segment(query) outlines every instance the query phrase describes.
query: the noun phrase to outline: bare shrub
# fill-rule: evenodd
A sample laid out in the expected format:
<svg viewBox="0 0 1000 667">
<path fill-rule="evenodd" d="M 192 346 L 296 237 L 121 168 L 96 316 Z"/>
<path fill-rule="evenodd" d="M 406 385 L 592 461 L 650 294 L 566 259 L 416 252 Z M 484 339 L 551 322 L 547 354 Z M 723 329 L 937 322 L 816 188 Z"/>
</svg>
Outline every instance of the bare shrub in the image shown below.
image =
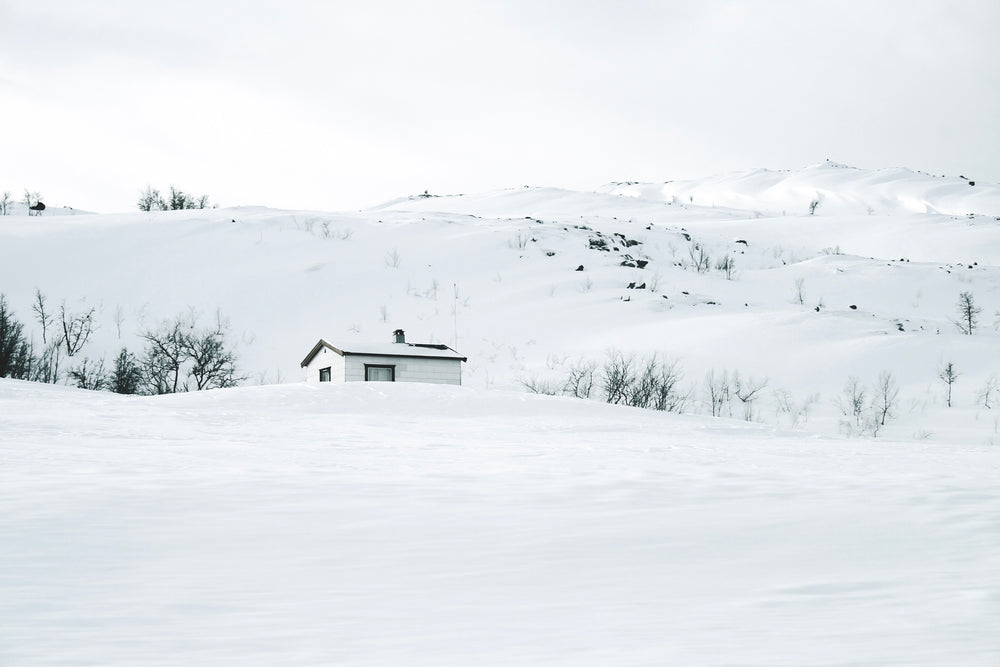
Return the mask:
<svg viewBox="0 0 1000 667">
<path fill-rule="evenodd" d="M 627 401 L 631 388 L 635 381 L 635 372 L 634 368 L 635 362 L 634 356 L 624 354 L 617 350 L 613 350 L 608 353 L 608 357 L 604 364 L 602 376 L 602 386 L 606 402 L 613 404 L 621 404 Z"/>
<path fill-rule="evenodd" d="M 805 282 L 804 278 L 799 277 L 795 281 L 795 299 L 798 304 L 805 304 L 805 293 L 804 288 Z"/>
<path fill-rule="evenodd" d="M 855 376 L 850 376 L 843 390 L 841 395 L 837 400 L 837 404 L 841 411 L 844 415 L 851 418 L 855 427 L 861 427 L 864 418 L 864 414 L 867 402 L 867 390 Z"/>
<path fill-rule="evenodd" d="M 570 366 L 566 381 L 563 386 L 563 393 L 579 398 L 590 398 L 593 388 L 597 364 L 593 361 L 581 359 Z"/>
<path fill-rule="evenodd" d="M 733 257 L 728 254 L 716 262 L 716 269 L 722 272 L 725 276 L 727 280 L 733 280 L 735 269 L 735 261 Z"/>
<path fill-rule="evenodd" d="M 533 376 L 529 378 L 522 378 L 520 381 L 521 385 L 529 392 L 534 394 L 549 395 L 555 395 L 559 393 L 559 389 L 558 384 L 552 381 Z"/>
<path fill-rule="evenodd" d="M 709 271 L 711 264 L 711 258 L 701 243 L 693 243 L 688 247 L 690 261 L 693 269 L 698 273 L 705 273 Z"/>
<path fill-rule="evenodd" d="M 754 409 L 754 405 L 768 384 L 768 379 L 755 379 L 751 377 L 743 378 L 737 370 L 732 377 L 732 392 L 742 404 L 744 421 L 752 421 L 755 415 Z"/>
<path fill-rule="evenodd" d="M 704 381 L 704 389 L 706 402 L 708 403 L 712 416 L 717 417 L 722 416 L 724 411 L 728 409 L 731 399 L 730 386 L 728 372 L 724 370 L 718 373 L 713 369 L 706 374 Z"/>
<path fill-rule="evenodd" d="M 38 210 L 39 208 L 44 209 L 45 207 L 41 203 L 41 197 L 40 193 L 25 189 L 24 196 L 22 202 L 26 206 L 28 216 L 36 215 L 41 215 L 42 210 Z"/>
<path fill-rule="evenodd" d="M 104 367 L 104 362 L 103 358 L 95 364 L 85 357 L 82 363 L 69 371 L 69 379 L 75 382 L 76 387 L 84 389 L 97 391 L 105 388 L 107 384 L 107 373 Z"/>
<path fill-rule="evenodd" d="M 32 367 L 29 379 L 33 381 L 54 384 L 59 383 L 62 379 L 61 363 L 62 359 L 62 341 L 61 337 L 51 341 L 44 346 L 40 354 L 32 357 Z"/>
<path fill-rule="evenodd" d="M 800 403 L 795 400 L 791 393 L 783 389 L 779 389 L 773 393 L 776 409 L 776 417 L 784 414 L 788 415 L 791 428 L 797 428 L 804 425 L 807 421 L 812 409 L 820 401 L 820 396 L 817 392 L 806 396 Z"/>
</svg>

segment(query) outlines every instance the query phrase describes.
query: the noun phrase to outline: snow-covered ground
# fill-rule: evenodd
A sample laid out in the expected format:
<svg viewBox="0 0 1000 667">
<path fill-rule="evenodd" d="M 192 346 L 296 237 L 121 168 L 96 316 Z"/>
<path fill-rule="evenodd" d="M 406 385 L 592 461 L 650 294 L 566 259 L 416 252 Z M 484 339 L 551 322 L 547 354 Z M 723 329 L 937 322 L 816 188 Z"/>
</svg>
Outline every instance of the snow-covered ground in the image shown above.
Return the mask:
<svg viewBox="0 0 1000 667">
<path fill-rule="evenodd" d="M 0 664 L 540 664 L 999 664 L 1000 660 L 1000 414 L 1000 356 L 1000 187 L 897 169 L 870 171 L 823 163 L 791 172 L 760 171 L 664 184 L 618 183 L 588 193 L 526 186 L 482 194 L 404 197 L 368 211 L 338 213 L 247 208 L 99 215 L 65 209 L 38 217 L 0 216 L 0 292 L 38 344 L 41 335 L 31 307 L 38 289 L 55 312 L 94 310 L 99 327 L 85 349 L 62 367 L 142 348 L 140 332 L 180 313 L 227 318 L 250 386 L 146 399 L 0 379 Z M 412 341 L 448 343 L 468 357 L 462 388 L 410 385 L 302 385 L 299 362 L 318 339 L 387 341 L 397 327 Z M 522 384 L 559 388 L 573 364 L 604 361 L 610 349 L 678 361 L 688 415 L 667 414 L 523 392 Z M 851 376 L 870 392 L 885 371 L 899 384 L 899 400 L 877 439 L 841 410 Z M 749 422 L 708 417 L 705 377 L 724 372 L 766 382 Z M 982 312 L 973 336 L 958 331 L 956 305 L 961 292 L 971 292 Z M 950 408 L 938 373 L 948 361 L 959 371 Z M 716 264 L 727 256 L 736 266 L 728 277 Z M 709 259 L 707 272 L 692 266 L 702 251 Z M 735 398 L 723 414 L 743 414 Z"/>
<path fill-rule="evenodd" d="M 1000 499 L 997 448 L 935 442 L 905 443 L 821 437 L 705 417 L 690 417 L 497 390 L 416 385 L 281 385 L 152 398 L 135 398 L 0 380 L 3 434 L 0 446 L 0 664 L 134 665 L 179 664 L 819 664 L 996 665 L 1000 659 Z"/>
</svg>

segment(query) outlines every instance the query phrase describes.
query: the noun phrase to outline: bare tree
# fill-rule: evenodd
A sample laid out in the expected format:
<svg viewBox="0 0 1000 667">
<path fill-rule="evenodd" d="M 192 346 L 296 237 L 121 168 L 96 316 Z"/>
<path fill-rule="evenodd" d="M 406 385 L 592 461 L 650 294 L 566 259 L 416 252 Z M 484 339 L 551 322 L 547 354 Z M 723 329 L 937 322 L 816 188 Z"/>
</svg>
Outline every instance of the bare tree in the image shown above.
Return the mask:
<svg viewBox="0 0 1000 667">
<path fill-rule="evenodd" d="M 60 315 L 63 332 L 63 341 L 67 350 L 67 356 L 72 357 L 86 344 L 94 330 L 94 308 L 82 313 L 67 313 L 64 302 L 60 307 Z"/>
<path fill-rule="evenodd" d="M 756 380 L 752 378 L 744 378 L 737 372 L 735 372 L 732 379 L 732 392 L 741 402 L 743 406 L 743 416 L 746 421 L 752 421 L 754 414 L 753 407 L 755 402 L 759 397 L 761 393 L 768 383 L 768 379 Z"/>
<path fill-rule="evenodd" d="M 658 381 L 654 398 L 654 403 L 652 407 L 658 410 L 672 412 L 683 412 L 691 396 L 691 390 L 680 391 L 679 384 L 683 376 L 678 362 L 676 360 L 668 364 L 660 364 Z"/>
<path fill-rule="evenodd" d="M 873 438 L 877 438 L 879 434 L 884 426 L 879 420 L 876 414 L 873 412 L 865 417 L 864 423 L 864 427 Z"/>
<path fill-rule="evenodd" d="M 120 304 L 116 306 L 113 318 L 116 327 L 117 335 L 118 339 L 121 340 L 122 330 L 122 326 L 124 322 L 125 318 L 124 310 Z"/>
<path fill-rule="evenodd" d="M 153 211 L 162 211 L 168 209 L 167 203 L 158 191 L 147 184 L 146 189 L 140 193 L 138 204 L 139 210 L 148 212 Z"/>
<path fill-rule="evenodd" d="M 613 404 L 622 404 L 627 402 L 631 388 L 635 381 L 635 358 L 631 355 L 626 355 L 616 350 L 610 350 L 603 368 L 602 386 L 606 402 Z"/>
<path fill-rule="evenodd" d="M 7 377 L 18 379 L 29 379 L 33 358 L 30 345 L 23 335 L 23 325 L 8 308 L 4 295 L 0 293 L 0 378 Z"/>
<path fill-rule="evenodd" d="M 14 203 L 11 191 L 4 191 L 0 196 L 0 215 L 4 216 L 9 215 L 11 205 Z"/>
<path fill-rule="evenodd" d="M 247 378 L 237 373 L 236 355 L 226 339 L 226 332 L 221 325 L 213 329 L 190 333 L 183 338 L 183 347 L 190 362 L 189 376 L 194 382 L 194 387 L 197 391 L 215 388 L 227 388 L 236 386 Z"/>
<path fill-rule="evenodd" d="M 795 281 L 795 294 L 796 302 L 800 304 L 804 304 L 805 300 L 805 296 L 804 287 L 805 282 L 804 278 L 799 277 Z"/>
<path fill-rule="evenodd" d="M 704 383 L 705 387 L 705 394 L 709 404 L 712 416 L 717 417 L 722 416 L 724 410 L 728 405 L 731 399 L 730 385 L 729 380 L 728 373 L 725 369 L 719 374 L 713 369 L 706 375 Z"/>
<path fill-rule="evenodd" d="M 40 193 L 36 192 L 32 192 L 25 188 L 24 197 L 22 201 L 27 209 L 27 213 L 29 216 L 42 214 L 40 210 L 35 210 L 39 205 L 41 197 Z"/>
<path fill-rule="evenodd" d="M 635 407 L 648 408 L 654 403 L 659 387 L 660 366 L 656 353 L 640 362 L 637 371 L 625 391 L 625 404 Z"/>
<path fill-rule="evenodd" d="M 984 407 L 988 409 L 992 408 L 991 404 L 992 398 L 1000 387 L 1000 381 L 994 373 L 986 381 L 979 394 L 979 398 L 983 403 Z"/>
<path fill-rule="evenodd" d="M 185 321 L 181 316 L 171 321 L 163 322 L 158 330 L 147 330 L 140 335 L 147 342 L 143 359 L 141 363 L 143 379 L 143 393 L 158 395 L 176 393 L 181 390 L 187 391 L 187 386 L 181 383 L 181 369 L 187 358 L 184 341 L 187 331 L 193 327 L 193 322 Z"/>
<path fill-rule="evenodd" d="M 843 390 L 841 397 L 838 398 L 838 405 L 845 416 L 849 416 L 853 418 L 855 426 L 861 426 L 864 418 L 864 414 L 867 402 L 867 390 L 860 382 L 858 378 L 854 376 L 850 376 Z"/>
<path fill-rule="evenodd" d="M 787 390 L 779 389 L 774 392 L 776 408 L 776 416 L 782 414 L 788 414 L 790 419 L 790 427 L 797 428 L 802 425 L 807 421 L 812 409 L 820 400 L 820 396 L 817 392 L 808 396 L 800 403 L 797 403 L 792 396 Z"/>
<path fill-rule="evenodd" d="M 62 338 L 60 337 L 51 341 L 43 347 L 41 354 L 35 357 L 30 378 L 32 381 L 55 384 L 59 383 L 62 378 L 61 364 L 62 358 Z"/>
<path fill-rule="evenodd" d="M 732 256 L 727 254 L 716 263 L 716 269 L 724 273 L 727 280 L 732 280 L 734 275 L 735 267 L 735 261 Z"/>
<path fill-rule="evenodd" d="M 898 404 L 899 394 L 899 389 L 891 371 L 881 371 L 872 401 L 873 417 L 879 426 L 884 426 L 887 419 L 895 417 L 895 410 Z"/>
<path fill-rule="evenodd" d="M 36 287 L 35 300 L 32 305 L 32 309 L 38 322 L 41 327 L 42 339 L 43 345 L 48 343 L 47 335 L 48 329 L 53 320 L 53 316 L 46 308 L 46 297 Z"/>
<path fill-rule="evenodd" d="M 946 386 L 947 390 L 947 407 L 952 407 L 952 389 L 954 384 L 960 376 L 951 361 L 949 361 L 939 370 L 938 377 Z"/>
<path fill-rule="evenodd" d="M 960 295 L 957 305 L 959 316 L 955 323 L 964 335 L 972 335 L 978 324 L 978 317 L 982 309 L 976 305 L 972 294 L 967 291 L 963 291 Z"/>
<path fill-rule="evenodd" d="M 142 388 L 145 393 L 156 394 L 176 393 L 182 391 L 222 388 L 237 386 L 247 378 L 238 373 L 236 353 L 227 338 L 228 323 L 218 314 L 216 325 L 208 329 L 197 329 L 197 316 L 192 313 L 161 323 L 159 329 L 145 331 L 141 335 L 147 342 L 144 356 L 140 363 L 142 370 Z"/>
<path fill-rule="evenodd" d="M 208 208 L 209 201 L 207 195 L 195 196 L 184 192 L 171 185 L 169 198 L 167 202 L 170 210 L 201 209 Z"/>
</svg>

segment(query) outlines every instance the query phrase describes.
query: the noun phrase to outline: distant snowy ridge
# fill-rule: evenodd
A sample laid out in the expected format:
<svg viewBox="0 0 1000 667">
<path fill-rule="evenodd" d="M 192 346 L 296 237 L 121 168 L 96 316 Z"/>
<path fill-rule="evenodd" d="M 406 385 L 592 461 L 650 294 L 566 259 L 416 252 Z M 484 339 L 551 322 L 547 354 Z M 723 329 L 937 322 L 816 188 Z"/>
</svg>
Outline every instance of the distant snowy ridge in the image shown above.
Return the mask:
<svg viewBox="0 0 1000 667">
<path fill-rule="evenodd" d="M 816 201 L 815 215 L 919 213 L 1000 215 L 1000 185 L 978 182 L 959 176 L 936 176 L 901 168 L 865 170 L 833 162 L 822 162 L 798 170 L 780 171 L 762 169 L 724 174 L 703 178 L 655 183 L 612 183 L 600 189 L 604 193 L 702 206 L 716 206 L 758 212 L 762 215 L 799 215 L 808 211 L 811 202 Z"/>
</svg>

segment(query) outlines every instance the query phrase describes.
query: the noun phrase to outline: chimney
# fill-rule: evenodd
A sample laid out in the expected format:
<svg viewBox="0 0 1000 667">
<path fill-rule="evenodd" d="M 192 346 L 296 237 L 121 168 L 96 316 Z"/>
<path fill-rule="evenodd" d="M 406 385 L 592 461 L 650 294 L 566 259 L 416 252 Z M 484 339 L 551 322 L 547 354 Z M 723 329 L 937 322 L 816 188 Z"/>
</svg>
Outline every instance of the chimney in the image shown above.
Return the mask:
<svg viewBox="0 0 1000 667">
<path fill-rule="evenodd" d="M 393 332 L 394 340 L 393 342 L 399 344 L 406 344 L 405 338 L 405 334 L 402 329 L 398 329 Z"/>
</svg>

